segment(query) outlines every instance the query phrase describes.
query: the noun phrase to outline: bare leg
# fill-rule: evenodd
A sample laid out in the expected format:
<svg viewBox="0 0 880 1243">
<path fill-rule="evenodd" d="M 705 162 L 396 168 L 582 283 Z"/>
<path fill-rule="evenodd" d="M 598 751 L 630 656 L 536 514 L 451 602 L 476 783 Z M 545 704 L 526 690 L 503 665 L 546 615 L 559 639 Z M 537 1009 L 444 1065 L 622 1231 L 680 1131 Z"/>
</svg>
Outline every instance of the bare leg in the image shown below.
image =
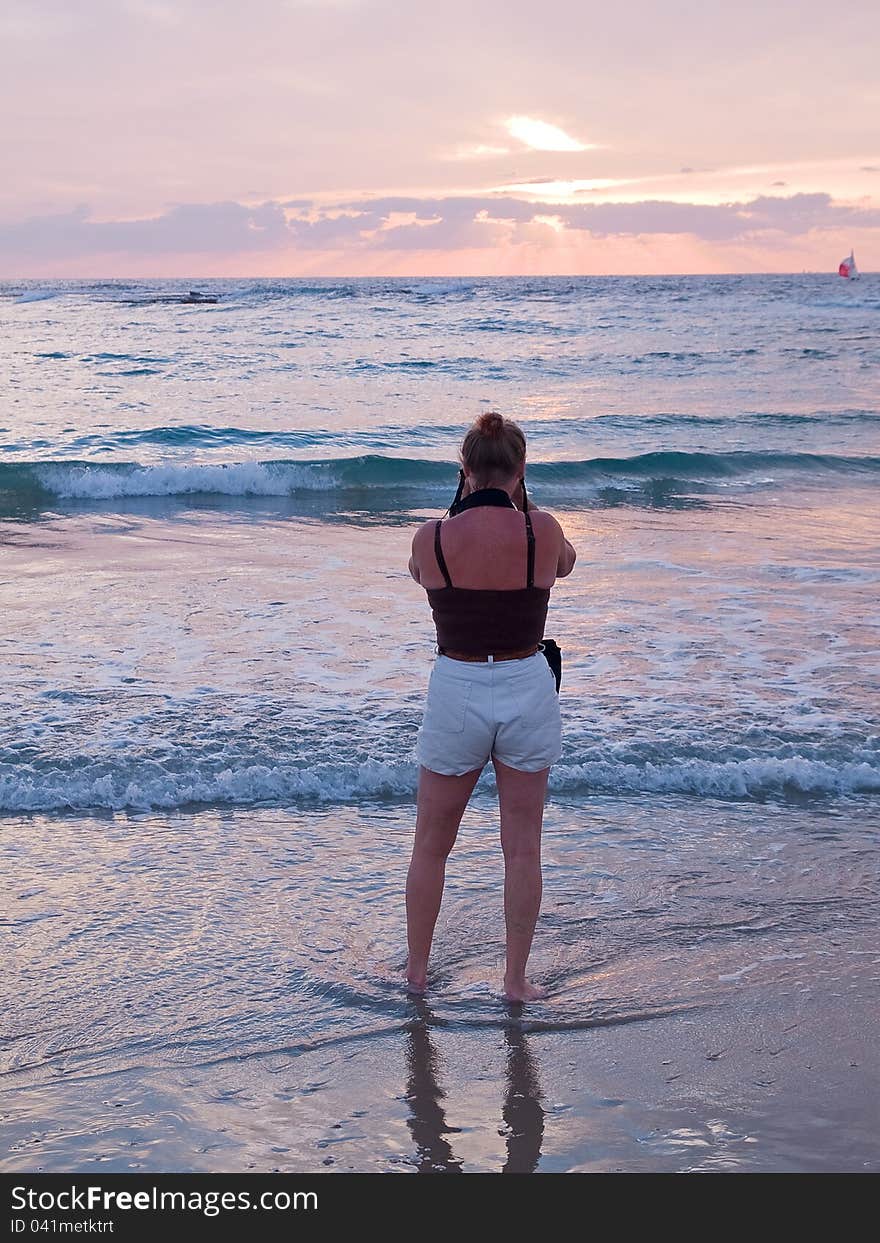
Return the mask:
<svg viewBox="0 0 880 1243">
<path fill-rule="evenodd" d="M 542 897 L 541 850 L 541 833 L 549 767 L 537 772 L 524 772 L 508 767 L 493 757 L 498 789 L 501 819 L 501 840 L 505 863 L 504 905 L 507 936 L 507 958 L 504 985 L 504 995 L 512 1001 L 532 1001 L 544 996 L 544 991 L 530 984 L 525 973 Z"/>
<path fill-rule="evenodd" d="M 443 776 L 420 766 L 418 788 L 416 833 L 406 886 L 406 902 L 409 955 L 407 969 L 407 983 L 411 990 L 421 992 L 426 987 L 427 967 L 434 930 L 442 899 L 446 860 L 455 842 L 461 819 L 482 767 L 460 776 Z"/>
</svg>

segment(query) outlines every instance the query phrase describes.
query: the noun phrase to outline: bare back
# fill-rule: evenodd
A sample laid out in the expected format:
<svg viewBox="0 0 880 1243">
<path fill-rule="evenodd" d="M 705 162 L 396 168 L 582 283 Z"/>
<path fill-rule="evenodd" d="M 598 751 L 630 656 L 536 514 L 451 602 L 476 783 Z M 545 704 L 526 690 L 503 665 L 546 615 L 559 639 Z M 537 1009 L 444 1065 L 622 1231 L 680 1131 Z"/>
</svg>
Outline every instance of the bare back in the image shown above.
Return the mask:
<svg viewBox="0 0 880 1243">
<path fill-rule="evenodd" d="M 514 590 L 523 588 L 527 581 L 527 543 L 525 517 L 521 511 L 498 506 L 469 509 L 441 523 L 442 548 L 452 581 L 458 587 L 475 589 Z M 559 524 L 545 511 L 530 509 L 530 515 L 535 538 L 534 583 L 536 587 L 551 588 L 556 581 L 562 538 Z M 425 589 L 445 587 L 445 580 L 435 557 L 433 545 L 435 520 L 420 527 L 414 540 L 414 554 L 419 573 L 419 581 Z"/>
</svg>

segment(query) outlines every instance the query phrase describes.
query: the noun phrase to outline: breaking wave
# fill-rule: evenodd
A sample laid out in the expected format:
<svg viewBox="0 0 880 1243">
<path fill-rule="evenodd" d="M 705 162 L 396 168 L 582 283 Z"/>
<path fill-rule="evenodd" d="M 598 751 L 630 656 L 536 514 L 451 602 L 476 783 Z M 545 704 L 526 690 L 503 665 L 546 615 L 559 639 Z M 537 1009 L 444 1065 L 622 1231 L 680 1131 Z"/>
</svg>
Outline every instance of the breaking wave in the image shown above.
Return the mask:
<svg viewBox="0 0 880 1243">
<path fill-rule="evenodd" d="M 455 464 L 433 460 L 367 454 L 343 459 L 285 459 L 221 463 L 177 462 L 148 465 L 132 462 L 42 461 L 0 465 L 0 492 L 9 498 L 99 500 L 130 497 L 205 495 L 240 496 L 290 496 L 299 492 L 362 489 L 448 487 Z M 593 487 L 628 481 L 669 480 L 715 483 L 754 479 L 767 482 L 769 477 L 860 476 L 874 480 L 880 473 L 880 457 L 778 452 L 732 452 L 717 454 L 698 452 L 660 451 L 625 457 L 530 463 L 529 477 L 544 489 Z"/>
<path fill-rule="evenodd" d="M 317 762 L 311 765 L 249 763 L 243 755 L 239 762 L 218 767 L 201 760 L 188 770 L 176 771 L 153 762 L 130 762 L 121 768 L 102 760 L 48 769 L 27 765 L 5 765 L 0 768 L 0 811 L 8 813 L 93 810 L 126 811 L 168 810 L 195 805 L 233 805 L 329 803 L 364 800 L 415 799 L 417 770 L 414 760 L 386 761 Z M 757 756 L 720 762 L 671 756 L 665 761 L 630 763 L 613 760 L 559 763 L 551 770 L 550 789 L 563 794 L 678 794 L 701 798 L 761 800 L 768 799 L 794 800 L 874 794 L 880 792 L 880 764 L 861 759 L 824 760 L 799 756 L 773 757 Z"/>
</svg>

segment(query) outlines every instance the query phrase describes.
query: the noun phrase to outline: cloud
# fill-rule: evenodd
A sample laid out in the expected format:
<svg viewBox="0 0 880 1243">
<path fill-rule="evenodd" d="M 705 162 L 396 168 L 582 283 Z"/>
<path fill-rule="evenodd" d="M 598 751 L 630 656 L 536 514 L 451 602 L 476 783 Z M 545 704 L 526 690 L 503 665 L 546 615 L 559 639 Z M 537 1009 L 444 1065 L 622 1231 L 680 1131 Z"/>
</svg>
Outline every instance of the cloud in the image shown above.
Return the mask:
<svg viewBox="0 0 880 1243">
<path fill-rule="evenodd" d="M 836 205 L 829 194 L 819 193 L 779 197 L 763 196 L 745 202 L 711 205 L 649 200 L 638 202 L 564 205 L 497 196 L 490 198 L 462 196 L 436 199 L 388 198 L 346 206 L 362 210 L 356 228 L 378 227 L 378 222 L 393 212 L 414 212 L 418 219 L 436 223 L 383 230 L 380 245 L 391 248 L 463 248 L 496 244 L 502 235 L 512 241 L 518 228 L 541 218 L 554 220 L 553 233 L 558 237 L 560 232 L 586 232 L 595 237 L 625 236 L 630 237 L 663 234 L 692 236 L 710 242 L 725 242 L 772 235 L 800 236 L 814 229 L 880 227 L 880 210 Z M 345 245 L 345 237 L 339 232 L 335 243 Z"/>
<path fill-rule="evenodd" d="M 775 239 L 801 237 L 815 230 L 880 228 L 880 210 L 836 204 L 827 193 L 756 197 L 747 201 L 713 205 L 652 200 L 636 202 L 566 204 L 526 201 L 511 195 L 463 195 L 426 198 L 398 196 L 323 204 L 303 199 L 249 206 L 233 202 L 179 205 L 159 216 L 134 220 L 94 220 L 84 207 L 69 213 L 39 217 L 0 227 L 0 262 L 20 269 L 22 259 L 46 263 L 104 256 L 127 256 L 135 259 L 179 255 L 227 256 L 337 251 L 354 254 L 478 250 L 524 242 L 549 246 L 585 238 L 645 238 L 658 235 L 686 236 L 706 243 L 753 242 L 771 245 Z"/>
<path fill-rule="evenodd" d="M 511 116 L 504 123 L 510 135 L 532 150 L 559 152 L 579 152 L 594 148 L 596 144 L 585 144 L 572 137 L 560 128 L 544 121 L 524 116 Z"/>
<path fill-rule="evenodd" d="M 91 219 L 86 208 L 80 207 L 69 213 L 35 217 L 19 223 L 0 225 L 0 255 L 43 260 L 107 254 L 158 255 L 181 253 L 216 254 L 279 249 L 293 242 L 284 208 L 274 202 L 252 207 L 232 202 L 202 205 L 179 205 L 158 217 L 121 221 L 98 221 Z"/>
</svg>

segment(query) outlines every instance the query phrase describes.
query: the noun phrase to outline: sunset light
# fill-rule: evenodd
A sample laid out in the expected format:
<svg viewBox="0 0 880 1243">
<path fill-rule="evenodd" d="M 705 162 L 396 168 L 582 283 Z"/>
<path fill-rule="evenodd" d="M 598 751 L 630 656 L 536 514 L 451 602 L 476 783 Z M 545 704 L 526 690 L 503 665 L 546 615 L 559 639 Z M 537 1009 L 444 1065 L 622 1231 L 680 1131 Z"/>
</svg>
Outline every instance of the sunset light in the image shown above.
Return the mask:
<svg viewBox="0 0 880 1243">
<path fill-rule="evenodd" d="M 4 0 L 0 18 L 0 666 L 0 862 L 5 882 L 0 1170 L 10 1191 L 12 1235 L 94 1232 L 173 1243 L 241 1234 L 256 1243 L 320 1228 L 462 1228 L 466 1219 L 524 1231 L 523 1198 L 546 1234 L 606 1185 L 588 1174 L 879 1173 L 877 1003 L 880 926 L 879 550 L 880 4 L 863 0 L 665 4 L 643 0 Z M 430 1178 L 438 1173 L 532 1174 L 531 1182 Z"/>
<path fill-rule="evenodd" d="M 566 152 L 577 152 L 591 149 L 594 144 L 585 144 L 573 138 L 556 126 L 543 121 L 523 116 L 515 116 L 508 119 L 505 123 L 509 133 L 529 148 L 539 151 Z"/>
<path fill-rule="evenodd" d="M 393 6 L 384 0 L 255 0 L 246 10 L 212 5 L 210 23 L 202 0 L 90 0 L 84 5 L 9 0 L 0 23 L 0 95 L 5 98 L 9 176 L 0 187 L 0 275 L 308 275 L 782 271 L 827 270 L 854 246 L 867 268 L 880 263 L 880 154 L 875 127 L 877 11 L 837 14 L 834 37 L 845 40 L 846 56 L 823 57 L 821 103 L 816 92 L 816 34 L 824 21 L 818 0 L 806 0 L 795 25 L 756 0 L 746 0 L 734 33 L 720 40 L 711 5 L 683 23 L 647 0 L 614 7 L 560 0 L 550 15 L 530 4 L 454 0 L 432 15 L 426 41 L 423 5 Z M 481 212 L 506 224 L 483 228 Z"/>
</svg>

